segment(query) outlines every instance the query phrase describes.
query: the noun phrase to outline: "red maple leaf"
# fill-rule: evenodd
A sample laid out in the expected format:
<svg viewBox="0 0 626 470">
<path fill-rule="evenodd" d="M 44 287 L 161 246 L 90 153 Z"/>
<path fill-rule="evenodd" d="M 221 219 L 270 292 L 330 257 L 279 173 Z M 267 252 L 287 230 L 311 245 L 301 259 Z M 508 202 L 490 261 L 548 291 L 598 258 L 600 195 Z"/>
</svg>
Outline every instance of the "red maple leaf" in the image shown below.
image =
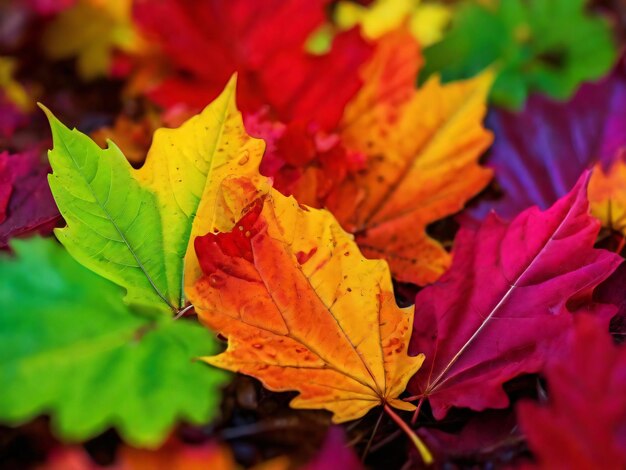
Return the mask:
<svg viewBox="0 0 626 470">
<path fill-rule="evenodd" d="M 39 150 L 34 149 L 10 156 L 8 152 L 0 153 L 0 249 L 5 248 L 9 239 L 18 236 L 22 236 L 32 232 L 45 233 L 51 232 L 60 217 L 58 210 L 49 188 L 47 177 L 49 166 L 41 161 Z"/>
<path fill-rule="evenodd" d="M 149 94 L 156 102 L 166 107 L 182 104 L 198 109 L 204 107 L 217 96 L 233 73 L 238 72 L 238 104 L 243 113 L 254 113 L 268 107 L 271 119 L 287 123 L 296 119 L 305 120 L 327 131 L 336 127 L 346 104 L 358 90 L 361 84 L 357 69 L 370 56 L 370 46 L 361 38 L 357 29 L 337 35 L 329 54 L 313 55 L 305 51 L 305 42 L 314 30 L 324 23 L 327 0 L 231 0 L 227 2 L 216 0 L 200 2 L 188 0 L 138 1 L 134 11 L 136 20 L 145 33 L 159 44 L 171 63 L 174 72 Z"/>
<path fill-rule="evenodd" d="M 304 204 L 321 206 L 326 195 L 352 170 L 361 168 L 360 156 L 345 149 L 335 134 L 346 105 L 363 85 L 358 69 L 370 56 L 372 49 L 356 29 L 338 34 L 327 54 L 315 55 L 305 51 L 305 44 L 310 35 L 324 23 L 328 0 L 231 0 L 227 2 L 214 0 L 204 2 L 164 0 L 152 1 L 138 1 L 134 11 L 138 25 L 164 50 L 173 71 L 148 94 L 155 102 L 170 109 L 183 105 L 191 110 L 201 109 L 217 96 L 233 73 L 238 72 L 238 105 L 244 115 L 249 134 L 269 141 L 263 168 L 265 175 L 275 177 L 275 187 L 285 194 L 294 195 Z"/>
<path fill-rule="evenodd" d="M 584 470 L 607 469 L 622 469 L 626 467 L 626 434 L 623 427 L 626 422 L 626 348 L 613 345 L 605 324 L 587 315 L 581 315 L 576 320 L 575 325 L 564 352 L 551 360 L 546 369 L 549 396 L 547 407 L 530 402 L 523 402 L 518 405 L 518 415 L 520 424 L 537 459 L 538 467 L 543 469 L 566 468 Z"/>
</svg>

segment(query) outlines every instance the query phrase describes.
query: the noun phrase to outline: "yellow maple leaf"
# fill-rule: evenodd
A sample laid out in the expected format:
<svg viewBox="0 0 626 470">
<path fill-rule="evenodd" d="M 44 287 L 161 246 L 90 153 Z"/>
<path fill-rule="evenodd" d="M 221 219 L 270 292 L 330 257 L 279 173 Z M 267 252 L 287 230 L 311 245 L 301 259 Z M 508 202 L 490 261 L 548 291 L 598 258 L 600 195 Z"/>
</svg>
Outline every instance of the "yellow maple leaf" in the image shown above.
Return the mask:
<svg viewBox="0 0 626 470">
<path fill-rule="evenodd" d="M 413 410 L 414 406 L 397 398 L 423 362 L 423 356 L 409 357 L 406 353 L 412 330 L 412 308 L 401 309 L 396 305 L 388 266 L 383 260 L 366 260 L 359 251 L 351 235 L 347 234 L 328 211 L 300 206 L 294 198 L 284 196 L 272 189 L 252 202 L 232 231 L 197 238 L 195 244 L 203 274 L 196 282 L 188 283 L 186 291 L 202 322 L 229 339 L 228 350 L 218 356 L 204 358 L 209 364 L 257 377 L 268 389 L 276 391 L 298 390 L 301 394 L 290 402 L 293 408 L 326 409 L 333 413 L 333 421 L 338 423 L 359 418 L 378 405 L 388 405 L 405 410 Z M 222 191 L 230 195 L 249 194 L 250 179 L 232 178 L 222 182 Z M 217 212 L 222 212 L 222 206 L 217 204 Z"/>
<path fill-rule="evenodd" d="M 595 167 L 594 167 L 588 187 L 588 195 L 591 213 L 600 220 L 603 226 L 621 233 L 626 236 L 626 152 L 622 151 L 620 155 L 606 171 L 599 162 Z"/>
<path fill-rule="evenodd" d="M 368 156 L 367 168 L 345 181 L 340 189 L 328 199 L 327 205 L 346 230 L 356 234 L 357 241 L 366 256 L 386 258 L 396 279 L 422 284 L 434 282 L 450 264 L 450 256 L 440 244 L 425 233 L 427 225 L 459 211 L 467 201 L 487 185 L 492 175 L 491 171 L 478 165 L 478 159 L 492 141 L 492 134 L 481 125 L 487 108 L 486 100 L 494 75 L 488 71 L 472 79 L 442 85 L 438 77 L 433 75 L 419 90 L 414 90 L 417 69 L 421 63 L 417 47 L 406 32 L 398 31 L 382 38 L 373 59 L 363 73 L 365 85 L 346 109 L 340 134 L 345 146 Z"/>
<path fill-rule="evenodd" d="M 110 67 L 112 52 L 116 49 L 129 52 L 138 50 L 141 44 L 140 39 L 132 21 L 132 0 L 79 0 L 75 5 L 59 14 L 45 30 L 42 43 L 43 49 L 47 56 L 54 60 L 61 60 L 76 57 L 78 71 L 81 77 L 88 80 L 107 75 Z"/>
<path fill-rule="evenodd" d="M 347 29 L 359 24 L 365 36 L 370 39 L 377 39 L 386 34 L 402 27 L 404 23 L 408 22 L 410 31 L 423 47 L 433 44 L 442 38 L 444 30 L 451 18 L 451 11 L 449 7 L 440 3 L 425 3 L 420 0 L 375 0 L 372 4 L 366 7 L 350 1 L 341 1 L 337 6 L 335 17 L 336 22 L 341 29 Z"/>
<path fill-rule="evenodd" d="M 24 87 L 15 79 L 14 75 L 17 64 L 16 59 L 9 57 L 0 56 L 0 90 L 2 90 L 9 101 L 15 105 L 20 111 L 27 112 L 32 110 L 34 104 L 33 100 Z"/>
<path fill-rule="evenodd" d="M 137 172 L 137 179 L 157 195 L 161 217 L 164 221 L 163 234 L 164 244 L 180 258 L 184 258 L 184 277 L 196 278 L 199 271 L 193 243 L 195 237 L 213 230 L 230 230 L 237 219 L 231 213 L 224 211 L 217 213 L 214 208 L 218 199 L 224 197 L 223 193 L 218 192 L 219 182 L 229 175 L 235 174 L 248 177 L 261 192 L 270 184 L 257 172 L 266 146 L 263 141 L 249 136 L 244 128 L 242 116 L 237 108 L 235 99 L 236 81 L 235 75 L 229 82 L 222 93 L 200 114 L 191 118 L 177 129 L 160 128 L 156 131 L 144 165 Z M 179 272 L 172 270 L 168 272 L 168 283 L 182 285 Z M 228 202 L 230 210 L 238 213 L 242 210 L 238 203 L 247 204 L 238 200 Z"/>
</svg>

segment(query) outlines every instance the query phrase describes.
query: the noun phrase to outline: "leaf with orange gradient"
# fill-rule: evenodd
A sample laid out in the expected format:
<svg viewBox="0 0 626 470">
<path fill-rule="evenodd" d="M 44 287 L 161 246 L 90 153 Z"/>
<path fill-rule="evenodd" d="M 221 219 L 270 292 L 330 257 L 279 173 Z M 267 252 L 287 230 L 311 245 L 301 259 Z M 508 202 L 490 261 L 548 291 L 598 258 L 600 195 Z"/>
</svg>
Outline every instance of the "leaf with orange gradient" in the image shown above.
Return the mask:
<svg viewBox="0 0 626 470">
<path fill-rule="evenodd" d="M 95 462 L 84 448 L 76 446 L 60 446 L 55 448 L 48 454 L 47 461 L 38 467 L 38 470 L 104 470 L 108 469 L 123 470 L 239 470 L 244 468 L 237 464 L 229 447 L 214 441 L 210 441 L 199 444 L 188 444 L 176 438 L 172 438 L 161 447 L 155 450 L 131 447 L 125 444 L 117 449 L 115 464 L 103 466 Z M 292 463 L 286 456 L 279 456 L 253 466 L 252 470 L 287 470 L 293 467 Z"/>
<path fill-rule="evenodd" d="M 120 149 L 128 161 L 135 167 L 142 165 L 145 160 L 151 144 L 153 135 L 157 129 L 164 126 L 161 118 L 155 113 L 148 112 L 137 121 L 124 114 L 119 115 L 111 126 L 105 126 L 98 129 L 91 133 L 92 138 L 100 147 L 106 147 L 108 139 L 113 141 Z"/>
<path fill-rule="evenodd" d="M 301 394 L 290 402 L 293 408 L 326 409 L 334 413 L 333 422 L 342 422 L 359 418 L 377 405 L 385 404 L 408 411 L 415 407 L 397 398 L 423 361 L 423 355 L 407 357 L 407 348 L 413 321 L 412 308 L 402 309 L 396 305 L 389 270 L 386 261 L 365 259 L 351 236 L 345 232 L 329 212 L 306 207 L 272 189 L 264 195 L 249 199 L 247 195 L 254 194 L 252 181 L 243 177 L 224 180 L 221 187 L 224 204 L 216 205 L 216 217 L 223 217 L 222 211 L 233 215 L 229 201 L 252 200 L 231 232 L 211 233 L 195 239 L 195 248 L 203 274 L 196 282 L 188 283 L 186 291 L 202 322 L 229 339 L 227 352 L 203 359 L 215 366 L 253 376 L 262 381 L 267 388 L 274 391 L 298 390 Z"/>
<path fill-rule="evenodd" d="M 95 462 L 84 448 L 74 445 L 60 445 L 51 449 L 45 462 L 37 467 L 38 470 L 209 470 L 244 470 L 236 461 L 231 448 L 219 442 L 212 440 L 200 443 L 189 443 L 173 436 L 158 449 L 137 448 L 126 445 L 120 446 L 116 452 L 116 459 L 111 465 L 101 465 Z M 329 468 L 340 468 L 344 470 L 360 470 L 364 468 L 351 447 L 347 445 L 343 430 L 337 426 L 331 426 L 319 450 L 312 460 L 303 465 L 287 455 L 277 456 L 248 467 L 252 470 L 290 470 L 296 468 L 303 470 L 319 470 Z"/>
<path fill-rule="evenodd" d="M 622 233 L 626 236 L 626 151 L 621 151 L 619 155 L 608 169 L 603 168 L 600 162 L 594 167 L 588 188 L 588 196 L 592 215 L 600 220 L 603 226 Z"/>
<path fill-rule="evenodd" d="M 118 465 L 121 470 L 203 470 L 207 469 L 218 470 L 236 470 L 238 466 L 229 448 L 216 442 L 208 442 L 201 445 L 192 445 L 186 444 L 179 440 L 172 438 L 157 450 L 141 449 L 123 445 L 118 452 Z"/>
<path fill-rule="evenodd" d="M 368 158 L 367 169 L 346 180 L 342 187 L 329 198 L 327 206 L 336 215 L 342 226 L 356 235 L 357 242 L 367 257 L 385 258 L 390 264 L 392 272 L 397 279 L 422 284 L 434 282 L 449 266 L 450 256 L 439 243 L 425 233 L 427 225 L 461 210 L 465 203 L 484 188 L 491 178 L 491 171 L 478 165 L 478 159 L 492 141 L 492 134 L 481 125 L 486 109 L 486 100 L 493 77 L 488 71 L 473 79 L 442 85 L 437 77 L 431 77 L 419 91 L 412 88 L 421 59 L 409 33 L 399 32 L 382 38 L 374 59 L 363 72 L 367 83 L 346 110 L 340 134 L 346 147 L 365 154 Z"/>
</svg>

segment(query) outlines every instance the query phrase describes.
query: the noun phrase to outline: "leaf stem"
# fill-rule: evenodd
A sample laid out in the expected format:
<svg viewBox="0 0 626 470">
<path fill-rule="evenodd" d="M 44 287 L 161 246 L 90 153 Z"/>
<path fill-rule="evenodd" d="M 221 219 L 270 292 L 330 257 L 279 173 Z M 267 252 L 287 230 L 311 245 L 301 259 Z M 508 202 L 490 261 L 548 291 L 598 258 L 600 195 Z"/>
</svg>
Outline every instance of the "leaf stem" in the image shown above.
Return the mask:
<svg viewBox="0 0 626 470">
<path fill-rule="evenodd" d="M 415 411 L 412 417 L 411 421 L 411 425 L 415 425 L 415 423 L 416 423 L 422 406 L 424 401 L 424 396 L 423 396 L 420 398 Z"/>
<path fill-rule="evenodd" d="M 624 248 L 624 247 L 626 244 L 626 236 L 620 234 L 618 240 L 619 240 L 617 248 L 616 247 L 615 253 L 620 254 Z"/>
<path fill-rule="evenodd" d="M 396 439 L 403 434 L 403 430 L 398 429 L 372 446 L 371 451 L 372 452 L 376 452 L 383 447 Z"/>
<path fill-rule="evenodd" d="M 186 314 L 187 312 L 193 308 L 193 305 L 191 304 L 178 311 L 173 319 L 176 320 L 180 318 Z"/>
<path fill-rule="evenodd" d="M 365 463 L 364 462 L 369 452 L 374 438 L 378 430 L 382 420 L 383 414 L 384 416 L 384 411 L 381 411 L 381 412 L 377 420 L 371 435 L 369 439 L 361 457 L 361 463 Z"/>
<path fill-rule="evenodd" d="M 409 438 L 420 454 L 423 461 L 426 465 L 431 465 L 434 461 L 432 454 L 425 444 L 410 427 L 410 426 L 399 417 L 386 402 L 383 407 L 385 411 L 404 432 Z"/>
<path fill-rule="evenodd" d="M 415 396 L 411 396 L 404 398 L 402 398 L 402 400 L 408 402 L 412 402 L 416 400 L 420 399 L 425 396 L 423 395 L 413 395 Z"/>
</svg>

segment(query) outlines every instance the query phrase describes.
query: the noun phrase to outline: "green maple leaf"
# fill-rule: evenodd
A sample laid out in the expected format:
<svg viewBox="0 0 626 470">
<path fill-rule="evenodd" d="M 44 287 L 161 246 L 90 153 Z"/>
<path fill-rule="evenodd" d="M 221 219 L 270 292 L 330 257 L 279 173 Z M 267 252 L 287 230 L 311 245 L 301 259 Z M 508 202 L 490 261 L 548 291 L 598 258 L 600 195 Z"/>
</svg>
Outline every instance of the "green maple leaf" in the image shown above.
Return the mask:
<svg viewBox="0 0 626 470">
<path fill-rule="evenodd" d="M 224 374 L 195 362 L 194 358 L 218 352 L 213 336 L 198 324 L 173 319 L 171 313 L 182 314 L 188 307 L 183 284 L 193 281 L 200 271 L 193 244 L 194 237 L 215 229 L 230 230 L 235 221 L 214 216 L 217 204 L 227 203 L 216 182 L 232 175 L 256 175 L 264 148 L 263 141 L 248 136 L 235 103 L 236 82 L 233 77 L 222 94 L 202 112 L 176 129 L 158 129 L 143 167 L 136 171 L 112 142 L 103 150 L 84 134 L 66 127 L 47 110 L 55 147 L 48 153 L 53 172 L 49 177 L 51 191 L 68 226 L 54 232 L 67 251 L 49 241 L 16 242 L 17 260 L 4 259 L 0 269 L 0 305 L 7 306 L 0 314 L 0 378 L 5 385 L 0 394 L 0 420 L 14 424 L 48 412 L 59 435 L 66 440 L 83 440 L 113 425 L 129 443 L 144 446 L 158 445 L 178 419 L 203 423 L 213 415 L 220 396 L 216 388 L 224 381 Z"/>
<path fill-rule="evenodd" d="M 178 419 L 194 423 L 207 422 L 213 415 L 220 399 L 219 388 L 227 377 L 222 371 L 208 367 L 193 358 L 218 352 L 211 333 L 199 325 L 185 320 L 176 320 L 158 313 L 150 315 L 130 310 L 123 300 L 122 289 L 80 265 L 55 241 L 36 238 L 25 241 L 14 240 L 15 259 L 4 254 L 0 259 L 0 379 L 0 418 L 4 423 L 19 424 L 41 414 L 50 414 L 53 428 L 62 439 L 77 441 L 93 437 L 113 425 L 127 442 L 141 446 L 154 446 L 161 443 Z"/>
<path fill-rule="evenodd" d="M 460 6 L 455 15 L 451 29 L 442 41 L 425 50 L 426 65 L 423 77 L 439 71 L 445 81 L 472 77 L 480 71 L 494 63 L 499 72 L 492 90 L 492 102 L 511 108 L 521 108 L 529 92 L 540 92 L 557 99 L 568 99 L 582 82 L 600 78 L 607 72 L 615 60 L 616 52 L 608 25 L 603 19 L 591 16 L 585 12 L 585 0 L 502 0 L 495 6 L 487 6 L 468 1 Z"/>
</svg>

